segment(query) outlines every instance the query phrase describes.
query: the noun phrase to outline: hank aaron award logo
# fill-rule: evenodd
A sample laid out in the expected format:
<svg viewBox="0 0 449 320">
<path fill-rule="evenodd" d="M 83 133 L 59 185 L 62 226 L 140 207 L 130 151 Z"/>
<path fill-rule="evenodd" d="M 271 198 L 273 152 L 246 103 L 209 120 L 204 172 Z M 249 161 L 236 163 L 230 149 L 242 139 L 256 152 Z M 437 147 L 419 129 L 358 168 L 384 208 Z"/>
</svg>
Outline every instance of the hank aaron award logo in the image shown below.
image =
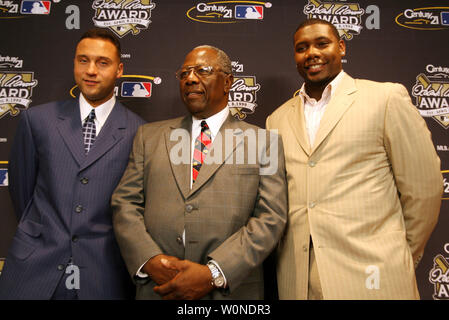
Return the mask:
<svg viewBox="0 0 449 320">
<path fill-rule="evenodd" d="M 449 7 L 426 7 L 422 8 L 416 8 L 412 9 L 408 8 L 396 16 L 395 21 L 398 25 L 406 28 L 420 30 L 440 30 L 449 29 Z"/>
<path fill-rule="evenodd" d="M 95 15 L 92 19 L 96 27 L 110 28 L 115 34 L 121 38 L 130 33 L 134 35 L 139 34 L 141 29 L 147 29 L 151 21 L 151 11 L 155 8 L 156 4 L 150 0 L 97 0 L 93 2 L 92 7 L 95 11 Z"/>
<path fill-rule="evenodd" d="M 352 40 L 354 35 L 359 35 L 362 28 L 362 16 L 365 12 L 365 10 L 361 8 L 358 3 L 335 2 L 331 2 L 315 0 L 309 0 L 307 5 L 304 6 L 303 13 L 309 18 L 317 18 L 325 20 L 333 24 L 339 32 L 341 37 L 347 40 Z"/>
<path fill-rule="evenodd" d="M 27 109 L 32 100 L 30 99 L 32 95 L 32 89 L 37 85 L 38 81 L 34 79 L 34 72 L 11 72 L 7 71 L 3 72 L 0 71 L 0 119 L 4 117 L 8 113 L 12 116 L 16 116 L 20 113 L 20 109 Z"/>
<path fill-rule="evenodd" d="M 449 300 L 449 257 L 445 257 L 441 254 L 437 254 L 434 258 L 433 263 L 434 261 L 433 267 L 429 273 L 429 280 L 434 286 L 434 290 L 433 299 L 438 300 Z M 449 254 L 449 243 L 444 244 L 444 250 Z"/>
<path fill-rule="evenodd" d="M 214 1 L 212 2 L 200 2 L 195 6 L 189 9 L 186 14 L 188 18 L 196 22 L 209 23 L 233 23 L 251 20 L 264 20 L 264 10 L 272 7 L 271 2 L 253 1 Z"/>
<path fill-rule="evenodd" d="M 412 89 L 412 95 L 416 98 L 415 103 L 416 106 L 423 117 L 431 117 L 445 129 L 449 129 L 449 67 L 435 66 L 430 64 L 426 66 L 426 73 L 420 73 L 416 78 L 416 82 Z"/>
<path fill-rule="evenodd" d="M 243 72 L 244 65 L 236 61 L 232 61 L 233 73 L 235 74 L 233 83 L 230 90 L 229 97 L 228 105 L 230 109 L 231 114 L 236 118 L 240 120 L 244 120 L 248 114 L 253 114 L 257 105 L 256 103 L 257 99 L 256 92 L 260 90 L 261 86 L 258 84 L 255 76 L 249 76 L 237 75 L 238 72 Z"/>
</svg>

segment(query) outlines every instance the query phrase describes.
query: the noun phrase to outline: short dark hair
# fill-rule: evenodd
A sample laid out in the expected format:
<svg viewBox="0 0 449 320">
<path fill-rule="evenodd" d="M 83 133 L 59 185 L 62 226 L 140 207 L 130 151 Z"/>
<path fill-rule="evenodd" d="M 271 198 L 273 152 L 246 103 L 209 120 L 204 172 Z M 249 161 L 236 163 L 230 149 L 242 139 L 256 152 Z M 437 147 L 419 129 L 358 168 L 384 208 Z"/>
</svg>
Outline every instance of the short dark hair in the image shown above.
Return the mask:
<svg viewBox="0 0 449 320">
<path fill-rule="evenodd" d="M 299 30 L 307 26 L 317 24 L 321 24 L 328 25 L 337 39 L 341 39 L 340 35 L 336 27 L 330 22 L 326 20 L 317 18 L 310 18 L 301 22 L 297 28 L 294 34 Z"/>
<path fill-rule="evenodd" d="M 103 39 L 109 41 L 116 47 L 119 60 L 120 62 L 121 58 L 121 47 L 120 43 L 118 39 L 109 29 L 99 28 L 92 28 L 88 30 L 81 36 L 81 37 L 78 43 L 87 38 L 96 39 Z"/>
</svg>

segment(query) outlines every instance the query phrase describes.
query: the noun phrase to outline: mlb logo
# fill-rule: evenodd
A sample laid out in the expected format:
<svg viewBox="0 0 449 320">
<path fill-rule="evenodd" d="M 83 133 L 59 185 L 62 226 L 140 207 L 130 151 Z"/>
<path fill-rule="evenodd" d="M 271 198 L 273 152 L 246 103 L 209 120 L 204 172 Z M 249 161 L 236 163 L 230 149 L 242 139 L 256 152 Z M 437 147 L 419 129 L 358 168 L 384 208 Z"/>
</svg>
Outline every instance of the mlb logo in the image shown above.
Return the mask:
<svg viewBox="0 0 449 320">
<path fill-rule="evenodd" d="M 152 89 L 152 85 L 151 82 L 123 82 L 121 88 L 121 96 L 124 97 L 142 97 L 146 98 L 151 96 Z"/>
<path fill-rule="evenodd" d="M 8 186 L 8 170 L 6 169 L 0 169 L 0 186 Z"/>
<path fill-rule="evenodd" d="M 449 26 L 449 12 L 441 12 L 441 24 L 444 25 Z"/>
<path fill-rule="evenodd" d="M 21 8 L 20 12 L 23 14 L 33 14 L 46 15 L 50 13 L 50 11 L 51 1 L 32 1 L 24 0 L 23 2 L 22 0 Z"/>
<path fill-rule="evenodd" d="M 235 18 L 238 19 L 263 19 L 263 6 L 257 5 L 236 5 L 235 10 Z"/>
</svg>

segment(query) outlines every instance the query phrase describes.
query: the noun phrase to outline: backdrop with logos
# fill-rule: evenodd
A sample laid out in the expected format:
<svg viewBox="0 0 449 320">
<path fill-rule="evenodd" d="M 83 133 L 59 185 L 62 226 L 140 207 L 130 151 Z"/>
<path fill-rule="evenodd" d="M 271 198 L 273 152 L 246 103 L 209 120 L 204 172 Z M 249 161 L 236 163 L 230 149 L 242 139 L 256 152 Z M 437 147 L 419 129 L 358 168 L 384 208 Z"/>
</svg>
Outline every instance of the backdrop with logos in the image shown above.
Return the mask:
<svg viewBox="0 0 449 320">
<path fill-rule="evenodd" d="M 407 87 L 413 102 L 425 120 L 431 132 L 434 145 L 441 160 L 445 186 L 439 221 L 426 248 L 425 254 L 417 270 L 418 283 L 422 299 L 449 299 L 449 237 L 447 231 L 449 224 L 449 60 L 449 4 L 447 0 L 417 1 L 355 0 L 331 1 L 309 0 L 233 1 L 163 0 L 103 0 L 91 1 L 57 0 L 50 1 L 0 0 L 0 140 L 0 260 L 5 257 L 17 225 L 8 190 L 8 158 L 20 111 L 53 100 L 75 99 L 79 92 L 73 78 L 73 59 L 76 43 L 83 32 L 94 26 L 111 29 L 121 40 L 124 75 L 117 83 L 116 94 L 121 102 L 150 122 L 186 115 L 185 107 L 181 102 L 175 72 L 180 66 L 186 54 L 196 45 L 209 44 L 223 49 L 231 57 L 235 79 L 230 95 L 230 108 L 236 118 L 264 127 L 266 117 L 285 101 L 294 95 L 303 83 L 296 70 L 293 55 L 293 34 L 299 22 L 308 17 L 324 18 L 335 24 L 347 45 L 347 53 L 343 61 L 343 69 L 353 77 L 402 83 Z"/>
</svg>

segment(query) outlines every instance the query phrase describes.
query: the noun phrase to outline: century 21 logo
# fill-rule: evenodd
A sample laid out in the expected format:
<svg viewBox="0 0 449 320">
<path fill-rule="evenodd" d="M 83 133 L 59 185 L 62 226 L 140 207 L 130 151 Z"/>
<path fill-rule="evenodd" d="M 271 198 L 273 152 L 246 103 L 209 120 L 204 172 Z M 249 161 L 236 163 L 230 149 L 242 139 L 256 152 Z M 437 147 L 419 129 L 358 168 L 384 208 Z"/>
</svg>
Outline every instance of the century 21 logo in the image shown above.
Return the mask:
<svg viewBox="0 0 449 320">
<path fill-rule="evenodd" d="M 449 7 L 426 7 L 424 8 L 406 9 L 395 17 L 395 22 L 399 25 L 406 28 L 420 30 L 438 30 L 449 29 Z"/>
<path fill-rule="evenodd" d="M 251 20 L 264 20 L 264 10 L 273 6 L 270 2 L 254 1 L 215 1 L 206 3 L 202 2 L 191 8 L 186 13 L 187 17 L 193 21 L 205 23 L 234 23 Z"/>
</svg>

